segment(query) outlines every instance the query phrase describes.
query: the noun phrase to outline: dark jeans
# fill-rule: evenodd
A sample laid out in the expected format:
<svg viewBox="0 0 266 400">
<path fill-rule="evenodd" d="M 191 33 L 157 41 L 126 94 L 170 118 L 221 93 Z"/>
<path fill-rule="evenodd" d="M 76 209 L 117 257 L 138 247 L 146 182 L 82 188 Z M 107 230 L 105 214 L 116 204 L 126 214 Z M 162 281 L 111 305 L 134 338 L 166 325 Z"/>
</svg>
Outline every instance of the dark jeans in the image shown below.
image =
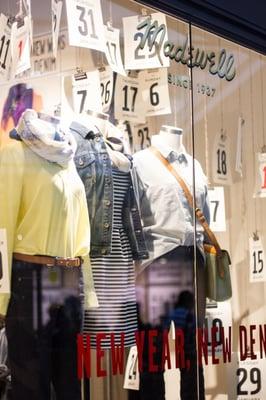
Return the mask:
<svg viewBox="0 0 266 400">
<path fill-rule="evenodd" d="M 66 271 L 66 267 L 54 267 L 48 271 L 57 274 L 58 282 L 54 288 L 52 283 L 44 279 L 44 270 L 48 267 L 14 260 L 12 268 L 11 298 L 6 319 L 6 328 L 8 343 L 9 362 L 11 370 L 12 388 L 12 400 L 50 400 L 53 390 L 56 400 L 81 400 L 81 394 L 80 383 L 77 377 L 76 335 L 80 331 L 81 313 L 79 300 L 72 287 L 79 281 L 79 270 L 73 268 Z"/>
<path fill-rule="evenodd" d="M 160 332 L 164 329 L 169 329 L 171 318 L 175 323 L 176 328 L 182 329 L 184 334 L 184 347 L 185 359 L 190 360 L 190 368 L 180 368 L 180 396 L 181 400 L 204 400 L 205 396 L 203 368 L 198 365 L 196 346 L 196 326 L 201 327 L 203 326 L 205 314 L 206 298 L 204 272 L 204 263 L 202 255 L 197 250 L 197 266 L 196 270 L 197 294 L 192 282 L 190 290 L 192 302 L 187 305 L 185 301 L 181 304 L 170 299 L 167 304 L 168 308 L 168 312 L 161 316 L 161 323 L 154 327 L 150 321 L 144 325 L 140 325 L 140 329 L 156 329 Z M 164 371 L 153 373 L 148 372 L 148 354 L 144 352 L 143 360 L 143 364 L 147 368 L 140 375 L 140 388 L 138 400 L 165 400 L 165 387 L 163 375 Z M 171 268 L 180 268 L 189 269 L 192 279 L 194 268 L 194 248 L 190 247 L 180 246 L 159 258 L 154 261 L 148 268 L 151 270 L 155 264 L 162 262 L 162 266 L 168 263 Z M 161 365 L 161 358 L 162 356 L 159 336 L 155 345 L 158 350 L 154 357 L 158 365 Z M 168 289 L 167 284 L 164 288 L 165 294 Z M 197 323 L 196 320 L 196 306 L 197 308 Z"/>
</svg>

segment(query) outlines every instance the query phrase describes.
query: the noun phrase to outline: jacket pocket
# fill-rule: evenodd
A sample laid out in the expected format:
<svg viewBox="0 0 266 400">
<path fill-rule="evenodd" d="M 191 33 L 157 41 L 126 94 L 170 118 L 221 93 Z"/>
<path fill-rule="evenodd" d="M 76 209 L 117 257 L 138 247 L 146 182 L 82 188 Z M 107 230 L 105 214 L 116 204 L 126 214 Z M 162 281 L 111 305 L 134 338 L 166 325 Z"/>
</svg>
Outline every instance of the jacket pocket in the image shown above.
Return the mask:
<svg viewBox="0 0 266 400">
<path fill-rule="evenodd" d="M 96 181 L 96 167 L 95 156 L 93 153 L 87 152 L 86 153 L 82 153 L 76 154 L 75 158 L 74 156 L 74 161 L 79 175 L 84 184 L 85 188 Z"/>
</svg>

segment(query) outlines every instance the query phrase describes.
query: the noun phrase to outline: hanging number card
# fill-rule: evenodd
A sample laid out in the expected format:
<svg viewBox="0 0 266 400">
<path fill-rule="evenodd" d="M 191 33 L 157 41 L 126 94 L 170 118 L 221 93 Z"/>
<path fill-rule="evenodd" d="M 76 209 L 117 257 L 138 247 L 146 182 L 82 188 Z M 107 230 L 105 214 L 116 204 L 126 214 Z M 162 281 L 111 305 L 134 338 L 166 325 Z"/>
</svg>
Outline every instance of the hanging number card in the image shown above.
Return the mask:
<svg viewBox="0 0 266 400">
<path fill-rule="evenodd" d="M 144 123 L 146 124 L 141 124 L 133 125 L 133 146 L 134 152 L 145 149 L 151 145 L 151 128 L 149 123 Z"/>
<path fill-rule="evenodd" d="M 100 88 L 100 84 L 99 71 L 97 70 L 95 71 L 87 72 L 74 75 L 72 79 L 73 101 L 75 113 L 81 113 L 89 110 L 93 111 L 102 112 L 102 104 Z"/>
<path fill-rule="evenodd" d="M 7 243 L 6 230 L 4 229 L 0 229 L 0 293 L 10 293 L 10 284 L 9 273 L 8 260 L 7 247 Z"/>
<path fill-rule="evenodd" d="M 105 52 L 104 30 L 101 6 L 100 0 L 66 0 L 67 14 L 69 38 L 69 44 L 73 46 L 89 48 Z"/>
<path fill-rule="evenodd" d="M 101 90 L 102 108 L 103 112 L 108 112 L 111 104 L 113 93 L 114 84 L 113 71 L 110 67 L 104 67 L 100 72 L 100 84 Z"/>
<path fill-rule="evenodd" d="M 116 72 L 124 76 L 126 76 L 127 75 L 123 65 L 121 54 L 120 45 L 120 30 L 112 27 L 110 26 L 104 26 L 105 38 L 106 44 L 106 48 L 105 52 L 108 63 L 114 72 Z"/>
<path fill-rule="evenodd" d="M 164 52 L 164 43 L 168 40 L 168 36 L 165 15 L 161 13 L 154 13 L 149 16 L 136 16 L 123 18 L 124 36 L 125 64 L 125 69 L 145 69 L 152 68 L 169 67 L 170 63 L 169 58 L 165 57 Z"/>
<path fill-rule="evenodd" d="M 220 186 L 221 187 L 216 187 L 208 188 L 208 194 L 210 206 L 210 210 L 211 218 L 210 225 L 211 229 L 215 232 L 225 232 L 226 230 L 225 204 L 224 195 L 224 188 Z"/>
<path fill-rule="evenodd" d="M 23 17 L 25 18 L 19 21 L 20 22 L 16 22 L 12 25 L 11 40 L 11 49 L 12 61 L 13 75 L 18 75 L 27 70 L 31 68 L 30 57 L 30 21 L 28 17 Z"/>
<path fill-rule="evenodd" d="M 155 69 L 143 71 L 139 72 L 139 78 L 144 81 L 142 84 L 143 88 L 143 92 L 142 94 L 144 102 L 147 108 L 146 111 L 146 116 L 162 115 L 171 113 L 170 101 L 168 85 L 168 75 L 166 67 L 161 69 Z"/>
<path fill-rule="evenodd" d="M 0 14 L 0 79 L 5 81 L 8 77 L 8 73 L 10 68 L 11 58 L 11 26 L 8 19 L 4 14 Z"/>
<path fill-rule="evenodd" d="M 145 114 L 146 108 L 142 96 L 142 86 L 140 81 L 137 76 L 133 76 L 125 77 L 118 75 L 116 80 L 115 97 L 115 118 L 119 120 L 133 121 L 137 123 L 145 122 Z"/>
<path fill-rule="evenodd" d="M 258 153 L 257 156 L 257 176 L 255 192 L 254 197 L 257 197 L 262 198 L 266 197 L 266 153 Z"/>
<path fill-rule="evenodd" d="M 255 237 L 250 238 L 249 241 L 250 264 L 250 282 L 265 282 L 266 280 L 265 254 L 262 242 L 260 238 L 255 236 Z"/>
<path fill-rule="evenodd" d="M 55 58 L 57 55 L 58 40 L 60 24 L 62 9 L 62 1 L 58 0 L 52 0 L 52 5 L 51 3 L 52 11 L 52 34 L 53 50 L 53 54 Z"/>
<path fill-rule="evenodd" d="M 266 369 L 266 360 L 260 357 L 260 353 L 255 352 L 256 359 L 252 359 L 249 357 L 241 361 L 239 353 L 232 353 L 232 363 L 227 364 L 228 388 L 227 392 L 228 394 L 228 400 L 266 400 L 266 383 L 265 379 Z"/>
<path fill-rule="evenodd" d="M 230 145 L 228 137 L 224 132 L 217 134 L 215 141 L 214 149 L 213 154 L 213 161 L 212 166 L 213 180 L 215 183 L 219 183 L 225 185 L 230 185 L 232 182 L 231 173 L 230 150 Z"/>
<path fill-rule="evenodd" d="M 139 382 L 140 382 L 138 366 L 138 355 L 137 348 L 138 347 L 134 346 L 130 348 L 130 349 L 127 361 L 123 387 L 124 389 L 139 390 Z"/>
</svg>

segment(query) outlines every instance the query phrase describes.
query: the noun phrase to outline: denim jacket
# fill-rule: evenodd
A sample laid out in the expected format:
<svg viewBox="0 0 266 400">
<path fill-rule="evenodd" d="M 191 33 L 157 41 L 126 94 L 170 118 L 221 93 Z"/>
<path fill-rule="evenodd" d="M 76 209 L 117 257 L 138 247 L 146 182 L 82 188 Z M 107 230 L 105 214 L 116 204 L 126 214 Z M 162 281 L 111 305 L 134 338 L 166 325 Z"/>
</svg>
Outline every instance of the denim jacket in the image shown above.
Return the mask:
<svg viewBox="0 0 266 400">
<path fill-rule="evenodd" d="M 74 160 L 79 174 L 85 187 L 91 227 L 91 244 L 90 255 L 95 257 L 97 256 L 109 254 L 111 250 L 112 225 L 113 221 L 113 183 L 111 161 L 101 132 L 95 132 L 95 128 L 92 130 L 76 122 L 72 122 L 70 129 L 77 142 L 77 149 Z M 134 260 L 135 259 L 144 259 L 148 258 L 148 254 L 144 238 L 138 206 L 136 201 L 132 177 L 123 209 L 123 214 L 124 228 L 128 235 Z"/>
</svg>

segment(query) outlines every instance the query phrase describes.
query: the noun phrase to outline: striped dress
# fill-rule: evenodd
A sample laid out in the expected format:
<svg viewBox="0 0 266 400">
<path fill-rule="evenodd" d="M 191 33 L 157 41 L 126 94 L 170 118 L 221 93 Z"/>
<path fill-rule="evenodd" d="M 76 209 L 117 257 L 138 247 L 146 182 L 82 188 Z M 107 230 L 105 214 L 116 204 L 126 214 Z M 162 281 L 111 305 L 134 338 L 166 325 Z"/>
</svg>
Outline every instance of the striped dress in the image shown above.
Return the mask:
<svg viewBox="0 0 266 400">
<path fill-rule="evenodd" d="M 115 169 L 112 170 L 114 195 L 113 202 L 113 222 L 111 254 L 91 258 L 94 283 L 99 303 L 99 308 L 85 311 L 83 326 L 83 333 L 90 335 L 92 349 L 96 347 L 96 336 L 99 332 L 107 334 L 106 340 L 101 340 L 101 348 L 111 348 L 110 333 L 114 333 L 115 337 L 115 343 L 120 345 L 120 338 L 122 331 L 125 336 L 125 346 L 130 346 L 135 344 L 135 332 L 137 329 L 137 314 L 135 284 L 135 278 L 132 253 L 128 237 L 123 227 L 122 214 L 124 199 L 130 184 L 129 174 Z"/>
</svg>

